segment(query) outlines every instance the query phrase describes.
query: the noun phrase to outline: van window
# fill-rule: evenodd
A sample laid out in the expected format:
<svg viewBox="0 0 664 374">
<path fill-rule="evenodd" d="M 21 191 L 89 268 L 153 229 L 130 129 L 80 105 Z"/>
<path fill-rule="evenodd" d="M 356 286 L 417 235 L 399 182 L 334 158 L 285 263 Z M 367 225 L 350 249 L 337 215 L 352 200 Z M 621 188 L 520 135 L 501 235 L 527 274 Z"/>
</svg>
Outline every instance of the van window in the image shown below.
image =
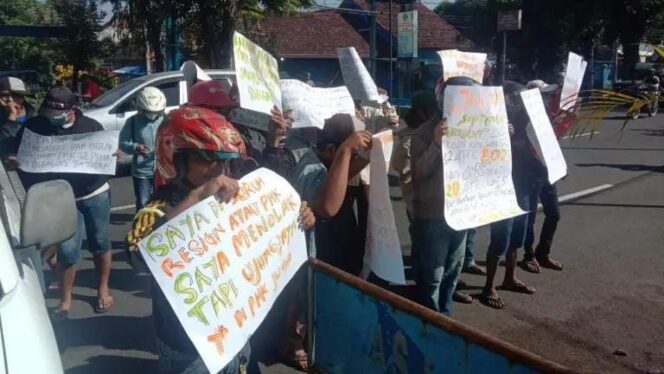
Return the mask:
<svg viewBox="0 0 664 374">
<path fill-rule="evenodd" d="M 165 95 L 168 107 L 179 106 L 179 80 L 163 82 L 156 84 L 150 84 L 150 86 L 156 87 L 160 89 Z M 123 113 L 130 112 L 138 110 L 135 105 L 135 99 L 138 94 L 141 91 L 139 90 L 132 95 L 123 101 L 113 112 L 116 113 Z"/>
</svg>

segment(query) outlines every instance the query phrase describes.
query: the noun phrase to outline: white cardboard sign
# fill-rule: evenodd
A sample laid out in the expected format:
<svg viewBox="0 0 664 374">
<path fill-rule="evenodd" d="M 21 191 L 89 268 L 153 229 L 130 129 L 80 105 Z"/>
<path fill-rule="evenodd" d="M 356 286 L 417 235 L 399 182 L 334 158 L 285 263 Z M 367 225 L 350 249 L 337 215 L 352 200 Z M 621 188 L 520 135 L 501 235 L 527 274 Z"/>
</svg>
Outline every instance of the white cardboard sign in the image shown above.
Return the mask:
<svg viewBox="0 0 664 374">
<path fill-rule="evenodd" d="M 368 102 L 380 102 L 377 87 L 369 72 L 360 58 L 354 47 L 347 48 L 338 48 L 337 51 L 344 82 L 353 99 Z"/>
<path fill-rule="evenodd" d="M 284 110 L 291 109 L 294 120 L 293 127 L 317 127 L 322 129 L 325 119 L 329 118 L 338 113 L 345 113 L 354 115 L 355 109 L 353 100 L 349 92 L 345 86 L 330 88 L 322 88 L 312 87 L 302 81 L 289 79 L 280 81 L 283 107 Z"/>
<path fill-rule="evenodd" d="M 266 51 L 238 32 L 235 32 L 233 38 L 233 45 L 237 84 L 241 104 L 242 108 L 253 110 L 269 114 L 274 106 L 281 108 L 281 93 L 279 89 L 279 77 L 278 64 L 276 59 Z"/>
<path fill-rule="evenodd" d="M 483 53 L 478 53 L 464 52 L 454 49 L 450 50 L 443 50 L 438 52 L 442 62 L 444 79 L 446 80 L 452 77 L 461 76 L 465 76 L 471 78 L 480 83 L 483 82 L 487 54 Z"/>
<path fill-rule="evenodd" d="M 569 110 L 574 107 L 583 81 L 587 64 L 580 55 L 570 52 L 568 58 L 565 76 L 560 99 L 560 108 L 563 110 Z"/>
</svg>

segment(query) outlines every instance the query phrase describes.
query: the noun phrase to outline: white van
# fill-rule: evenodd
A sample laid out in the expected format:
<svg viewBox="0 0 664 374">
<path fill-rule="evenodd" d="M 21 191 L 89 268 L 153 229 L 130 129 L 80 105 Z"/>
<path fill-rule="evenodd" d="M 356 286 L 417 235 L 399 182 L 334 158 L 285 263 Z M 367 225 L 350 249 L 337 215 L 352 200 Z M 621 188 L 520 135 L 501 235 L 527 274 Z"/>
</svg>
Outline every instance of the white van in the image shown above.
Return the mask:
<svg viewBox="0 0 664 374">
<path fill-rule="evenodd" d="M 2 226 L 0 230 L 0 374 L 41 373 L 39 374 L 63 373 L 63 368 L 54 332 L 45 306 L 43 273 L 41 263 L 41 249 L 60 243 L 72 237 L 76 229 L 77 218 L 73 192 L 69 184 L 61 180 L 51 181 L 35 185 L 25 194 L 15 172 L 6 172 L 0 162 L 0 215 Z"/>
</svg>

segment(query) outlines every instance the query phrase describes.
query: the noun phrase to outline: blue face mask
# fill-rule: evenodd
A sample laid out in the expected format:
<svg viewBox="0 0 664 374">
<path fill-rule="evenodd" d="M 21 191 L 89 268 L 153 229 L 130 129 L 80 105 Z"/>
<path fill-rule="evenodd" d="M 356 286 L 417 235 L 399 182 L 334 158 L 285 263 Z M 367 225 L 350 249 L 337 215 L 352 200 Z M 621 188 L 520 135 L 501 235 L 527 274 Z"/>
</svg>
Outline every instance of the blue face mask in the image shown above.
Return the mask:
<svg viewBox="0 0 664 374">
<path fill-rule="evenodd" d="M 26 122 L 27 118 L 27 116 L 25 115 L 19 115 L 21 116 L 17 116 L 16 119 L 17 124 L 22 125 Z"/>
</svg>

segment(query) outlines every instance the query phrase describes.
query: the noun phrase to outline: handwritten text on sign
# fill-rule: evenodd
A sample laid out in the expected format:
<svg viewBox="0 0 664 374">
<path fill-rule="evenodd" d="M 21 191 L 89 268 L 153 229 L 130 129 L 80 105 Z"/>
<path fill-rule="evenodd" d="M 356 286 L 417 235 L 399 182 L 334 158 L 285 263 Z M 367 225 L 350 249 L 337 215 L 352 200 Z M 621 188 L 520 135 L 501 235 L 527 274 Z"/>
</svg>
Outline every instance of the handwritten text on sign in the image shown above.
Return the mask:
<svg viewBox="0 0 664 374">
<path fill-rule="evenodd" d="M 380 100 L 376 85 L 368 71 L 354 47 L 347 48 L 338 48 L 337 53 L 344 82 L 353 99 L 362 101 L 379 102 Z"/>
<path fill-rule="evenodd" d="M 471 78 L 480 83 L 483 82 L 485 66 L 487 55 L 484 53 L 476 53 L 464 52 L 455 49 L 451 50 L 444 50 L 438 52 L 440 58 L 443 66 L 443 75 L 445 80 L 446 80 L 452 77 L 463 76 Z"/>
<path fill-rule="evenodd" d="M 561 110 L 570 110 L 576 105 L 576 101 L 580 90 L 587 65 L 581 56 L 574 53 L 570 52 L 568 58 L 564 81 L 561 93 L 560 106 Z"/>
<path fill-rule="evenodd" d="M 64 173 L 103 174 L 114 175 L 116 170 L 116 157 L 112 155 L 118 150 L 119 131 L 103 131 L 80 134 L 59 136 L 41 136 L 25 128 L 17 156 L 20 167 L 23 171 L 35 173 Z"/>
<path fill-rule="evenodd" d="M 292 109 L 295 120 L 292 127 L 308 127 L 312 126 L 322 128 L 325 120 L 338 113 L 342 113 L 355 114 L 355 108 L 353 100 L 345 86 L 330 88 L 316 88 L 298 80 L 289 80 L 280 80 L 284 110 L 288 109 Z"/>
<path fill-rule="evenodd" d="M 535 148 L 540 159 L 544 160 L 548 170 L 548 179 L 550 183 L 554 183 L 567 174 L 567 166 L 562 152 L 545 109 L 541 94 L 538 88 L 521 92 L 522 99 L 531 121 L 531 126 L 528 126 L 527 131 L 530 142 Z"/>
<path fill-rule="evenodd" d="M 400 284 L 405 284 L 405 279 L 402 255 L 393 209 L 390 199 L 387 172 L 391 157 L 393 146 L 393 132 L 389 130 L 372 136 L 372 145 L 370 157 L 371 163 L 371 169 L 369 191 L 369 205 L 365 262 L 374 273 L 385 280 Z"/>
<path fill-rule="evenodd" d="M 274 104 L 281 109 L 281 96 L 279 88 L 279 80 L 278 63 L 274 57 L 257 45 L 236 31 L 233 37 L 234 58 L 237 82 L 241 105 L 243 108 L 265 113 L 269 114 Z"/>
<path fill-rule="evenodd" d="M 172 219 L 138 244 L 149 268 L 209 370 L 214 373 L 222 369 L 241 349 L 265 317 L 279 294 L 298 269 L 307 259 L 304 234 L 298 227 L 300 200 L 298 195 L 288 183 L 272 171 L 261 169 L 241 178 L 240 192 L 230 204 L 222 204 L 214 197 L 210 197 Z"/>
<path fill-rule="evenodd" d="M 443 139 L 442 147 L 445 190 L 444 205 L 446 222 L 456 230 L 471 228 L 523 214 L 517 203 L 512 177 L 512 159 L 507 117 L 502 87 L 472 87 L 450 86 L 445 89 L 444 108 L 444 115 L 447 119 L 448 133 Z"/>
</svg>

